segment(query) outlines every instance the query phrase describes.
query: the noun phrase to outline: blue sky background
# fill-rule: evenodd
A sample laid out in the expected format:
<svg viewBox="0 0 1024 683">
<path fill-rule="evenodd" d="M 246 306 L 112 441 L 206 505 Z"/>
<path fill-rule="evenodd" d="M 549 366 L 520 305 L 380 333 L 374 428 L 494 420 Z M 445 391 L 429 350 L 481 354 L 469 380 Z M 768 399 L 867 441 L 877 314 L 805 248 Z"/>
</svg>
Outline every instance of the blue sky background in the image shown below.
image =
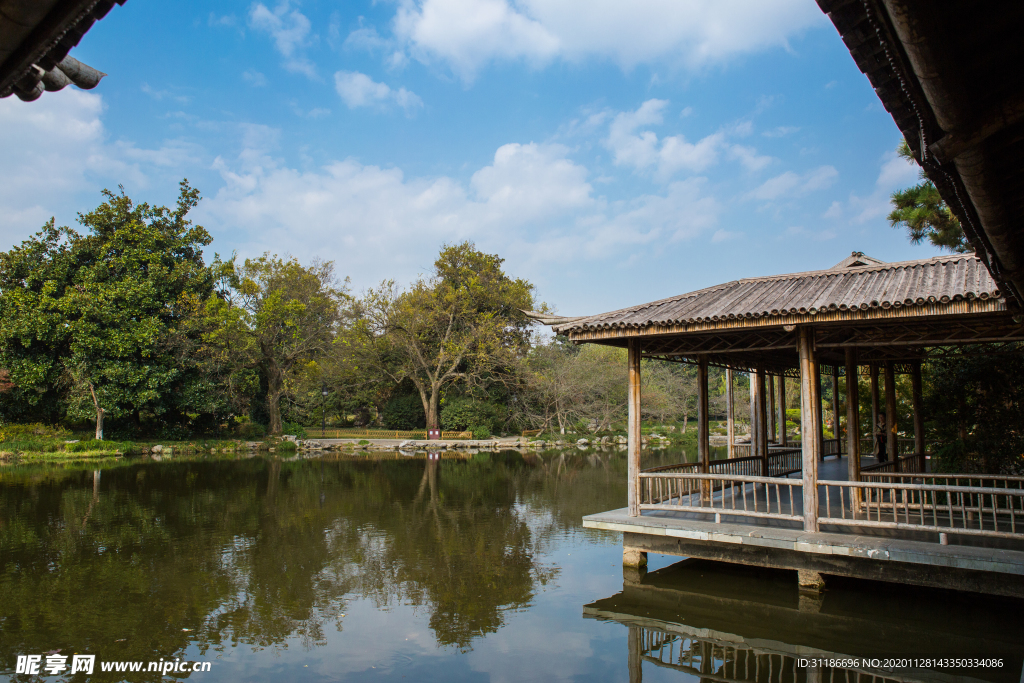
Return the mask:
<svg viewBox="0 0 1024 683">
<path fill-rule="evenodd" d="M 357 292 L 390 277 L 404 284 L 429 269 L 441 243 L 468 239 L 506 259 L 506 271 L 535 282 L 538 296 L 566 315 L 594 313 L 677 294 L 735 278 L 829 267 L 857 249 L 887 261 L 929 257 L 933 248 L 912 245 L 885 221 L 891 191 L 915 183 L 918 171 L 894 157 L 900 134 L 814 0 L 633 0 L 379 0 L 375 2 L 165 2 L 130 0 L 92 28 L 71 55 L 109 74 L 95 90 L 48 93 L 34 103 L 0 99 L 0 243 L 5 250 L 37 230 L 51 215 L 64 225 L 100 202 L 100 189 L 120 185 L 135 199 L 170 204 L 184 176 L 205 194 L 193 217 L 215 235 L 211 251 L 253 256 L 265 251 L 334 260 Z"/>
</svg>

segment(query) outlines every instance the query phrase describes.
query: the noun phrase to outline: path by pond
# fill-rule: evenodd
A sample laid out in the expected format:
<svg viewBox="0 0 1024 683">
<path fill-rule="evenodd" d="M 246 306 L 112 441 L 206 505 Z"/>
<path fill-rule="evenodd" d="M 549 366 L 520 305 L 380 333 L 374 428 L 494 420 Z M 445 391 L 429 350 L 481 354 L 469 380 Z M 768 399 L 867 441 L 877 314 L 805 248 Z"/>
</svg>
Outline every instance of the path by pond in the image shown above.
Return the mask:
<svg viewBox="0 0 1024 683">
<path fill-rule="evenodd" d="M 15 675 L 17 656 L 94 654 L 99 662 L 177 660 L 211 662 L 211 670 L 190 677 L 202 681 L 416 680 L 421 681 L 626 681 L 641 662 L 643 680 L 693 680 L 695 671 L 653 663 L 666 649 L 646 650 L 646 661 L 630 643 L 647 633 L 689 648 L 706 643 L 709 632 L 777 641 L 796 652 L 807 646 L 844 654 L 998 654 L 1007 660 L 999 669 L 969 672 L 968 679 L 1019 682 L 1024 649 L 1018 604 L 914 590 L 880 591 L 860 583 L 839 585 L 812 608 L 819 642 L 801 643 L 801 606 L 792 581 L 767 579 L 654 557 L 649 578 L 623 581 L 619 536 L 581 529 L 581 516 L 624 505 L 626 456 L 619 449 L 575 450 L 441 455 L 438 459 L 339 455 L 283 460 L 263 456 L 122 461 L 94 471 L 86 465 L 29 465 L 0 467 L 0 679 L 29 680 Z M 155 674 L 101 673 L 87 680 L 160 680 Z M 645 453 L 644 467 L 680 461 L 681 452 Z M 958 633 L 971 633 L 964 646 L 992 652 L 955 652 Z M 65 672 L 41 680 L 86 680 Z M 808 680 L 794 668 L 795 681 Z"/>
</svg>

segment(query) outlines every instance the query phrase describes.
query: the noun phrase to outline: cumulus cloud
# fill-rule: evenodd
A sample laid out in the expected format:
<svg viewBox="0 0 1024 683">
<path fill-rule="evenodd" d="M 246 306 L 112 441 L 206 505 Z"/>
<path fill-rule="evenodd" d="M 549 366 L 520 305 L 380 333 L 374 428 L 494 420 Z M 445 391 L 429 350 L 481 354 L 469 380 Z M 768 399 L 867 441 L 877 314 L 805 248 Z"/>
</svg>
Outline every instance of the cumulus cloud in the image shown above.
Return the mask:
<svg viewBox="0 0 1024 683">
<path fill-rule="evenodd" d="M 615 163 L 641 170 L 653 169 L 657 177 L 665 181 L 679 171 L 702 172 L 718 162 L 723 152 L 727 152 L 728 158 L 738 161 L 748 170 L 755 171 L 762 169 L 772 161 L 771 157 L 759 155 L 754 147 L 727 144 L 729 135 L 748 136 L 752 127 L 748 121 L 733 125 L 706 136 L 695 142 L 690 142 L 682 135 L 666 136 L 659 139 L 656 133 L 645 128 L 663 123 L 663 114 L 668 104 L 667 100 L 651 99 L 646 101 L 635 111 L 618 113 L 612 120 L 604 144 L 613 153 Z"/>
<path fill-rule="evenodd" d="M 380 107 L 394 104 L 402 108 L 408 113 L 424 105 L 419 96 L 403 87 L 395 90 L 384 83 L 374 81 L 364 73 L 345 71 L 337 71 L 334 77 L 336 90 L 341 98 L 350 109 L 361 107 Z"/>
<path fill-rule="evenodd" d="M 310 44 L 311 24 L 308 18 L 296 9 L 292 9 L 288 0 L 283 0 L 273 11 L 261 2 L 254 3 L 250 9 L 248 21 L 250 27 L 268 34 L 272 37 L 276 50 L 285 58 L 284 67 L 290 71 L 303 74 L 311 78 L 316 78 L 316 71 L 312 62 L 302 54 L 302 50 Z"/>
<path fill-rule="evenodd" d="M 838 176 L 838 172 L 833 166 L 825 165 L 802 174 L 797 174 L 791 171 L 785 172 L 766 181 L 756 189 L 749 193 L 749 198 L 768 201 L 791 198 L 803 195 L 815 190 L 823 189 L 831 185 Z"/>
<path fill-rule="evenodd" d="M 901 158 L 892 150 L 882 156 L 880 170 L 872 192 L 866 196 L 861 196 L 851 193 L 846 203 L 834 202 L 825 213 L 824 217 L 835 219 L 848 218 L 854 223 L 863 223 L 885 216 L 892 210 L 890 199 L 892 191 L 918 183 L 920 170 L 916 163 Z"/>
<path fill-rule="evenodd" d="M 521 60 L 538 67 L 559 59 L 575 62 L 594 57 L 613 60 L 627 70 L 638 64 L 667 61 L 684 68 L 697 68 L 742 54 L 774 47 L 788 48 L 788 39 L 813 26 L 827 26 L 827 21 L 814 4 L 798 0 L 751 1 L 747 0 L 637 0 L 627 3 L 620 0 L 411 0 L 400 4 L 393 21 L 394 33 L 420 61 L 443 63 L 469 82 L 485 64 L 495 61 Z"/>
</svg>

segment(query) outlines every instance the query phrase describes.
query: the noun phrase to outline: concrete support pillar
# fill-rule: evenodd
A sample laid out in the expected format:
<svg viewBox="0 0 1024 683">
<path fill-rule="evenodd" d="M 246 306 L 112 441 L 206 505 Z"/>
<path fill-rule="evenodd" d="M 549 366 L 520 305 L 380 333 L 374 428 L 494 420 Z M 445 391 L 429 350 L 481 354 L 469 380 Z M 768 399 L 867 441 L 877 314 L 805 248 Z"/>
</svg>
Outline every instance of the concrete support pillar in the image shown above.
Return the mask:
<svg viewBox="0 0 1024 683">
<path fill-rule="evenodd" d="M 819 592 L 824 589 L 825 582 L 822 576 L 819 572 L 810 570 L 798 569 L 798 583 L 800 591 L 815 592 Z"/>
<path fill-rule="evenodd" d="M 892 361 L 886 361 L 884 365 L 884 383 L 886 414 L 886 439 L 888 456 L 896 465 L 895 471 L 899 472 L 898 463 L 897 419 L 896 410 L 896 396 L 894 366 Z"/>
<path fill-rule="evenodd" d="M 873 454 L 878 455 L 878 442 L 874 435 L 879 421 L 879 369 L 876 363 L 869 364 L 871 398 L 872 404 L 871 411 L 871 425 L 869 431 L 872 437 L 872 450 Z"/>
<path fill-rule="evenodd" d="M 778 378 L 778 398 L 777 403 L 779 431 L 779 444 L 785 447 L 788 443 L 786 409 L 786 398 L 785 381 L 786 379 L 784 374 L 780 374 Z"/>
<path fill-rule="evenodd" d="M 845 354 L 846 400 L 847 426 L 848 480 L 853 481 L 859 481 L 861 464 L 860 457 L 859 393 L 859 386 L 857 370 L 857 349 L 850 347 L 846 347 Z"/>
<path fill-rule="evenodd" d="M 728 442 L 727 453 L 727 457 L 731 459 L 735 456 L 735 416 L 733 386 L 733 372 L 731 368 L 726 369 L 726 390 L 727 412 L 727 436 Z"/>
<path fill-rule="evenodd" d="M 918 460 L 918 471 L 922 473 L 926 471 L 924 428 L 922 401 L 922 388 L 921 361 L 914 361 L 911 366 L 912 376 L 912 397 L 915 443 L 915 450 Z"/>
<path fill-rule="evenodd" d="M 639 549 L 624 546 L 623 551 L 623 565 L 626 567 L 644 567 L 648 564 L 647 552 Z"/>
<path fill-rule="evenodd" d="M 818 506 L 817 471 L 820 449 L 820 411 L 820 382 L 815 381 L 819 377 L 814 348 L 814 329 L 805 326 L 800 328 L 799 347 L 801 399 L 802 464 L 802 486 L 804 529 L 809 532 L 818 532 Z"/>
<path fill-rule="evenodd" d="M 628 478 L 627 497 L 628 516 L 640 516 L 640 494 L 639 485 L 641 438 L 641 417 L 640 413 L 641 389 L 640 367 L 641 355 L 640 339 L 630 339 L 628 343 L 627 361 L 628 367 L 628 386 L 627 459 L 627 474 Z"/>
</svg>

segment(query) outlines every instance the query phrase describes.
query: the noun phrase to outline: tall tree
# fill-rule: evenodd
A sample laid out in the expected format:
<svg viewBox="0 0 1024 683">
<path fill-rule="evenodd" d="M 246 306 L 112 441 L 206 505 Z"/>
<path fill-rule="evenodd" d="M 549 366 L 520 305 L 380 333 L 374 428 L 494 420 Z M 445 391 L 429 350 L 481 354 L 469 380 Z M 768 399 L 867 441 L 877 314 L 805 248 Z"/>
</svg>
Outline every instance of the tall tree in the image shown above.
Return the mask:
<svg viewBox="0 0 1024 683">
<path fill-rule="evenodd" d="M 501 270 L 502 258 L 478 251 L 472 242 L 442 247 L 430 277 L 418 279 L 407 291 L 400 291 L 393 281 L 385 281 L 379 288 L 369 291 L 364 299 L 362 326 L 366 362 L 397 384 L 405 379 L 411 380 L 420 395 L 429 429 L 439 428 L 439 399 L 444 388 L 457 382 L 472 386 L 486 378 L 493 381 L 501 377 L 528 348 L 532 325 L 521 310 L 531 308 L 533 286 L 525 280 L 508 276 Z"/>
<path fill-rule="evenodd" d="M 189 222 L 186 215 L 199 202 L 200 193 L 183 180 L 175 208 L 134 203 L 122 190 L 120 195 L 104 190 L 105 201 L 93 211 L 79 215 L 79 221 L 88 231 L 85 235 L 50 222 L 33 237 L 0 257 L 0 363 L 9 370 L 21 400 L 38 403 L 60 396 L 70 418 L 79 419 L 95 413 L 99 433 L 103 415 L 129 418 L 138 426 L 143 412 L 161 419 L 180 420 L 189 407 L 182 402 L 201 381 L 196 351 L 202 334 L 197 325 L 202 305 L 212 295 L 213 275 L 203 260 L 202 249 L 213 240 L 206 230 Z"/>
<path fill-rule="evenodd" d="M 339 286 L 335 279 L 333 262 L 317 261 L 305 267 L 292 257 L 286 260 L 265 253 L 260 258 L 246 260 L 239 266 L 232 260 L 228 263 L 230 288 L 223 300 L 211 300 L 209 313 L 217 322 L 216 330 L 209 336 L 209 342 L 226 358 L 225 365 L 260 370 L 266 381 L 270 434 L 282 433 L 281 399 L 287 392 L 296 372 L 306 364 L 323 358 L 330 349 L 350 298 L 345 285 Z"/>
<path fill-rule="evenodd" d="M 962 253 L 973 251 L 965 236 L 958 220 L 952 213 L 935 186 L 922 172 L 920 176 L 922 182 L 912 187 L 894 192 L 890 197 L 893 208 L 888 217 L 892 227 L 906 229 L 912 244 L 918 244 L 926 239 L 930 244 L 953 252 Z M 896 150 L 899 156 L 909 161 L 915 160 L 912 152 L 904 139 Z"/>
</svg>

